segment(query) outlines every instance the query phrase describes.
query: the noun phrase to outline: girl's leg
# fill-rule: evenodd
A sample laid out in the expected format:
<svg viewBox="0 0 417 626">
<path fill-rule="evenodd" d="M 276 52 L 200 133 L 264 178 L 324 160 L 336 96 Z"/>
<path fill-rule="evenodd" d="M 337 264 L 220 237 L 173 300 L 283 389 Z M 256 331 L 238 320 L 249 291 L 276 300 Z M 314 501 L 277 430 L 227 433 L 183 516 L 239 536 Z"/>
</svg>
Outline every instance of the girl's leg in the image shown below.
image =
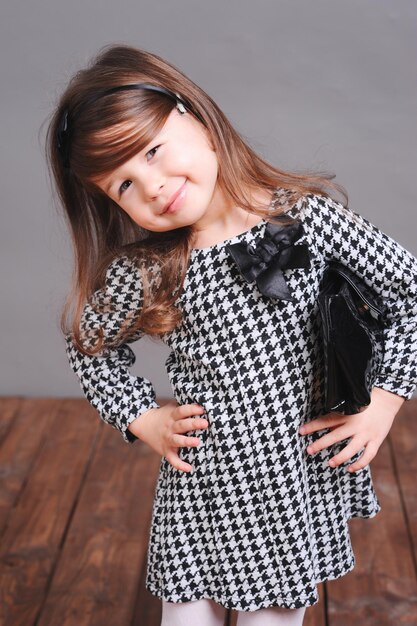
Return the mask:
<svg viewBox="0 0 417 626">
<path fill-rule="evenodd" d="M 270 607 L 253 611 L 238 611 L 237 626 L 302 626 L 306 607 L 295 609 L 289 609 L 281 607 Z"/>
<path fill-rule="evenodd" d="M 201 599 L 199 600 L 191 601 L 180 603 L 169 602 L 162 600 L 162 617 L 161 626 L 224 626 L 226 609 L 211 599 Z"/>
</svg>

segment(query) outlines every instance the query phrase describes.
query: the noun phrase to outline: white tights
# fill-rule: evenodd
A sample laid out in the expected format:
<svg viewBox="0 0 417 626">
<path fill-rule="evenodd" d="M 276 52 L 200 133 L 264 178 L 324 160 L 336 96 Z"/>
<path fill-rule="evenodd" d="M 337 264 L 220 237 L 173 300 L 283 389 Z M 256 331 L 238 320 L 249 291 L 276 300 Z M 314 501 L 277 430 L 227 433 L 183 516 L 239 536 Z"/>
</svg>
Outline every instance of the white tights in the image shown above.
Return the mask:
<svg viewBox="0 0 417 626">
<path fill-rule="evenodd" d="M 202 599 L 180 603 L 175 603 L 162 600 L 162 617 L 161 626 L 194 626 L 198 624 L 200 626 L 224 626 L 225 620 L 226 609 L 211 599 Z M 238 611 L 237 626 L 302 626 L 305 611 L 306 607 L 295 609 L 289 609 L 281 607 L 269 607 L 252 611 Z"/>
</svg>

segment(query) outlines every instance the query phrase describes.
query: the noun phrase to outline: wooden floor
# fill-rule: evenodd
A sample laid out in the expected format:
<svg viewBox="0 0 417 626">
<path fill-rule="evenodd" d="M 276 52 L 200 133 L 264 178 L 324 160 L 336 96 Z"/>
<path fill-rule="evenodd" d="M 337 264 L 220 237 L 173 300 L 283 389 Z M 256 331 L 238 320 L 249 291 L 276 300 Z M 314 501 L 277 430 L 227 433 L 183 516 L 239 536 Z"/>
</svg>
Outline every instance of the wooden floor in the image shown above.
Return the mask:
<svg viewBox="0 0 417 626">
<path fill-rule="evenodd" d="M 161 602 L 145 589 L 147 542 L 155 483 L 160 457 L 141 441 L 128 446 L 117 431 L 101 422 L 95 410 L 83 399 L 4 397 L 0 399 L 0 461 L 1 483 L 0 514 L 0 626 L 160 626 Z M 320 602 L 307 609 L 304 626 L 416 626 L 417 619 L 417 399 L 412 399 L 403 405 L 388 436 L 371 464 L 375 487 L 383 509 L 374 519 L 349 521 L 356 560 L 356 568 L 343 578 L 318 585 Z M 227 611 L 224 625 L 236 626 L 236 611 Z"/>
</svg>

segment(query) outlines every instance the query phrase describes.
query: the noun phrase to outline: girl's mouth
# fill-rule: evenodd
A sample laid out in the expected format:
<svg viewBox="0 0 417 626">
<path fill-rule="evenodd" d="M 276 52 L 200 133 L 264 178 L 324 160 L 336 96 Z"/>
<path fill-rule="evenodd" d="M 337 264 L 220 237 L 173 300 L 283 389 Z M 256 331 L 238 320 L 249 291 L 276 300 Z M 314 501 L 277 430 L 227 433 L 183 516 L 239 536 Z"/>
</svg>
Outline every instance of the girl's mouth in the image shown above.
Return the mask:
<svg viewBox="0 0 417 626">
<path fill-rule="evenodd" d="M 186 182 L 188 181 L 185 181 L 178 191 L 174 200 L 163 212 L 162 214 L 169 213 L 171 213 L 178 209 L 186 195 Z"/>
</svg>

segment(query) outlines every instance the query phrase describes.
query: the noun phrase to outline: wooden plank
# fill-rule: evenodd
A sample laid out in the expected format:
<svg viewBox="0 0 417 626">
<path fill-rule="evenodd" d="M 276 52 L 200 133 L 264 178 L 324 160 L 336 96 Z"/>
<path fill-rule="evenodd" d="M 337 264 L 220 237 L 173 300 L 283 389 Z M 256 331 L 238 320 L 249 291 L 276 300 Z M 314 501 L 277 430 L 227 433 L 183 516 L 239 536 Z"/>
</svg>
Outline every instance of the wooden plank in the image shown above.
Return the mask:
<svg viewBox="0 0 417 626">
<path fill-rule="evenodd" d="M 141 573 L 139 586 L 134 609 L 133 619 L 129 626 L 141 626 L 144 624 L 151 626 L 160 626 L 162 613 L 162 607 L 161 600 L 149 592 L 145 587 L 146 573 L 146 568 L 147 564 L 146 559 L 144 557 Z M 146 545 L 148 545 L 149 535 L 148 531 L 145 538 L 146 540 Z"/>
<path fill-rule="evenodd" d="M 30 472 L 49 432 L 61 400 L 46 398 L 27 399 L 7 398 L 3 397 L 1 406 L 4 423 L 0 447 L 0 464 L 2 480 L 0 482 L 0 537 L 3 533 L 10 514 L 16 504 L 28 478 Z"/>
<path fill-rule="evenodd" d="M 85 401 L 72 400 L 68 403 L 63 400 L 28 399 L 24 402 L 22 419 L 17 419 L 0 451 L 10 461 L 23 460 L 23 465 L 18 465 L 21 474 L 28 474 L 25 486 L 15 507 L 11 509 L 7 527 L 4 532 L 0 549 L 0 624 L 27 626 L 33 624 L 42 606 L 54 566 L 83 477 L 97 429 L 97 419 L 91 415 L 92 411 Z M 31 461 L 40 448 L 35 460 Z"/>
<path fill-rule="evenodd" d="M 148 446 L 139 440 L 132 445 L 123 441 L 120 435 L 109 426 L 104 426 L 72 520 L 44 607 L 37 626 L 50 626 L 55 623 L 64 626 L 101 626 L 105 624 L 121 626 L 130 625 L 132 620 L 140 575 L 147 552 L 147 534 L 149 527 L 157 471 L 161 458 Z"/>
<path fill-rule="evenodd" d="M 393 446 L 394 470 L 397 476 L 398 482 L 400 487 L 408 531 L 410 536 L 410 542 L 413 550 L 412 555 L 417 577 L 417 482 L 416 478 L 417 474 L 417 401 L 413 402 L 407 402 L 403 404 L 403 409 L 395 419 L 395 426 L 391 430 L 391 439 Z"/>
<path fill-rule="evenodd" d="M 9 429 L 12 425 L 20 409 L 21 405 L 24 400 L 22 396 L 0 396 L 0 443 L 2 442 L 6 435 Z"/>
<path fill-rule="evenodd" d="M 411 548 L 398 485 L 393 470 L 391 454 L 391 435 L 387 435 L 376 456 L 371 462 L 371 469 L 376 492 L 380 501 L 382 509 L 373 519 L 354 518 L 349 522 L 356 563 L 354 570 L 340 579 L 331 582 L 329 586 L 328 619 L 329 626 L 337 625 L 352 626 L 359 623 L 364 626 L 391 626 L 395 624 L 408 625 L 417 624 L 417 585 L 413 560 L 411 556 Z M 391 433 L 396 427 L 395 421 Z"/>
</svg>

